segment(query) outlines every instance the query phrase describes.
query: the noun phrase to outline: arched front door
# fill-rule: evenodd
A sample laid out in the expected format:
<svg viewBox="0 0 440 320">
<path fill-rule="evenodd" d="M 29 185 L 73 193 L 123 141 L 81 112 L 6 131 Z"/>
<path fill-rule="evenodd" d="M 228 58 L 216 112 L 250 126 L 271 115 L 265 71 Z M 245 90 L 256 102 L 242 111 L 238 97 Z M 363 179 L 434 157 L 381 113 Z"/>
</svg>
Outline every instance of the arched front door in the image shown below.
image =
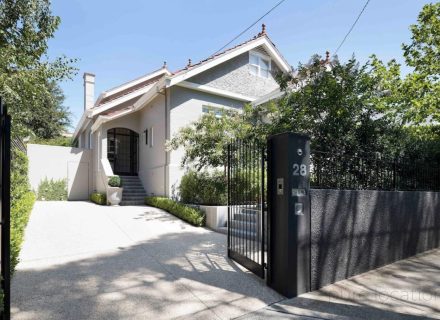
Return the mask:
<svg viewBox="0 0 440 320">
<path fill-rule="evenodd" d="M 114 128 L 107 131 L 107 156 L 114 173 L 120 175 L 137 175 L 138 171 L 138 134 L 130 129 L 122 128 Z"/>
</svg>

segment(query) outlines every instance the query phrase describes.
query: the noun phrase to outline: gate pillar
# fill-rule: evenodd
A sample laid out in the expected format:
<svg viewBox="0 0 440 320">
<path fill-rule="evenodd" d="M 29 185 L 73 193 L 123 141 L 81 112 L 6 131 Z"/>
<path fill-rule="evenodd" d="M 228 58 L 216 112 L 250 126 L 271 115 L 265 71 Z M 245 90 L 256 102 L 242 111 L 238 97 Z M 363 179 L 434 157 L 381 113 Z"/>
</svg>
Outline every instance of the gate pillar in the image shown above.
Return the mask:
<svg viewBox="0 0 440 320">
<path fill-rule="evenodd" d="M 310 140 L 308 136 L 292 133 L 283 133 L 268 137 L 268 185 L 268 220 L 269 236 L 267 284 L 281 294 L 289 298 L 310 291 L 310 231 L 311 225 L 309 188 L 310 170 Z"/>
</svg>

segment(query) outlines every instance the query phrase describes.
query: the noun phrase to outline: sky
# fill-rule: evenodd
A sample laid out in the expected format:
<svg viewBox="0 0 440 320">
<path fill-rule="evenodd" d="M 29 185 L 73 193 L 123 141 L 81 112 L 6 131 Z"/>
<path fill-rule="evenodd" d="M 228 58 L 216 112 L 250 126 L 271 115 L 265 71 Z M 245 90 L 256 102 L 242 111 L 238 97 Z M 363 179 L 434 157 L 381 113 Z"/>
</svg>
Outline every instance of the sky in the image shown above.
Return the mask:
<svg viewBox="0 0 440 320">
<path fill-rule="evenodd" d="M 62 55 L 78 59 L 74 65 L 78 70 L 72 79 L 60 83 L 66 97 L 65 104 L 72 112 L 72 133 L 83 112 L 83 72 L 90 72 L 96 74 L 95 99 L 101 92 L 160 68 L 165 60 L 171 71 L 184 67 L 190 57 L 194 63 L 210 56 L 253 23 L 280 0 L 167 0 L 163 1 L 139 0 L 52 0 L 53 13 L 61 17 L 61 24 L 54 37 L 49 42 L 48 56 L 51 60 Z M 324 55 L 327 49 L 333 54 L 364 5 L 366 0 L 287 0 L 230 46 L 251 38 L 260 31 L 262 22 L 266 23 L 268 35 L 289 63 L 295 68 L 299 62 L 307 62 L 314 53 Z M 403 63 L 401 44 L 410 40 L 409 25 L 415 23 L 420 9 L 431 1 L 413 0 L 371 0 L 362 16 L 338 53 L 339 60 L 346 61 L 354 54 L 359 61 L 366 62 L 371 54 L 375 54 L 385 62 L 393 58 Z"/>
</svg>

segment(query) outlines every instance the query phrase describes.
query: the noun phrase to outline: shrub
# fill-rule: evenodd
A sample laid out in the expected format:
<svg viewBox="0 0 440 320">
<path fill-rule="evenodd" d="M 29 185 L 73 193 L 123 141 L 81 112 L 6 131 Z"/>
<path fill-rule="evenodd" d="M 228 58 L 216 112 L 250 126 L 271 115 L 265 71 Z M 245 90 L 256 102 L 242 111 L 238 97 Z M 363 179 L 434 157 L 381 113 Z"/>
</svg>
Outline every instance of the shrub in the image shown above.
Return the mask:
<svg viewBox="0 0 440 320">
<path fill-rule="evenodd" d="M 187 222 L 195 226 L 205 226 L 205 213 L 197 209 L 189 207 L 183 204 L 177 202 L 168 198 L 160 197 L 146 197 L 144 202 L 148 205 L 162 209 Z"/>
<path fill-rule="evenodd" d="M 11 246 L 11 273 L 13 273 L 18 262 L 19 254 L 23 240 L 24 231 L 28 221 L 35 199 L 35 195 L 30 190 L 28 179 L 28 160 L 26 154 L 12 147 L 11 176 L 11 226 L 11 238 L 10 242 Z"/>
<path fill-rule="evenodd" d="M 18 264 L 19 260 L 18 258 L 22 243 L 23 243 L 24 233 L 33 205 L 35 201 L 35 196 L 33 192 L 29 191 L 19 199 L 16 200 L 11 203 L 11 238 L 10 242 L 11 248 L 11 273 L 13 273 L 17 264 Z"/>
<path fill-rule="evenodd" d="M 109 177 L 108 181 L 108 185 L 111 187 L 120 187 L 121 185 L 121 180 L 120 176 L 116 175 L 114 176 Z"/>
<path fill-rule="evenodd" d="M 46 139 L 35 137 L 30 140 L 30 143 L 37 144 L 45 145 L 60 146 L 71 147 L 74 145 L 73 140 L 71 137 L 58 136 L 50 139 Z"/>
<path fill-rule="evenodd" d="M 189 171 L 182 177 L 179 189 L 181 201 L 185 203 L 208 205 L 227 205 L 227 185 L 226 178 L 222 171 L 202 172 Z"/>
<path fill-rule="evenodd" d="M 51 179 L 49 181 L 46 177 L 45 179 L 41 181 L 39 185 L 37 194 L 38 196 L 38 200 L 49 201 L 62 201 L 67 200 L 67 183 L 66 179 L 55 180 Z"/>
<path fill-rule="evenodd" d="M 99 193 L 95 192 L 90 195 L 90 201 L 94 202 L 94 203 L 102 205 L 106 205 L 107 203 L 106 194 L 104 193 Z"/>
</svg>

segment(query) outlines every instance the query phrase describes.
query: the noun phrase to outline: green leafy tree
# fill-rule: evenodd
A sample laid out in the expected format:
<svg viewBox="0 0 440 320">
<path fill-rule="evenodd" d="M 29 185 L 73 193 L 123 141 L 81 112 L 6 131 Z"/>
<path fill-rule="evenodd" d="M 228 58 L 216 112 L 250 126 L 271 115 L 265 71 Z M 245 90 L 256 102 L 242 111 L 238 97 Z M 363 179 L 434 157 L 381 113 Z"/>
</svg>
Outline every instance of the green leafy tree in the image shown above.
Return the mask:
<svg viewBox="0 0 440 320">
<path fill-rule="evenodd" d="M 428 4 L 424 6 L 418 17 L 418 23 L 410 26 L 411 34 L 411 43 L 402 45 L 406 64 L 413 68 L 413 72 L 407 75 L 404 82 L 407 95 L 407 100 L 410 105 L 408 117 L 412 121 L 417 123 L 426 122 L 431 120 L 438 121 L 440 120 L 440 49 L 440 2 Z"/>
<path fill-rule="evenodd" d="M 60 23 L 60 18 L 51 14 L 50 1 L 46 0 L 2 0 L 0 4 L 0 94 L 5 100 L 8 105 L 12 117 L 14 133 L 20 135 L 28 135 L 32 133 L 40 137 L 46 138 L 55 136 L 60 133 L 60 129 L 64 123 L 68 123 L 68 114 L 62 106 L 62 94 L 54 82 L 69 78 L 74 70 L 71 64 L 74 60 L 60 57 L 52 61 L 47 58 L 48 41 L 54 34 Z"/>
<path fill-rule="evenodd" d="M 279 100 L 277 112 L 268 126 L 270 134 L 286 131 L 294 131 L 308 134 L 311 138 L 313 147 L 320 150 L 343 153 L 361 153 L 384 152 L 398 132 L 394 116 L 381 105 L 377 103 L 385 94 L 375 78 L 370 75 L 371 68 L 370 64 L 360 65 L 353 56 L 347 63 L 342 63 L 336 58 L 329 63 L 323 63 L 320 56 L 314 56 L 308 64 L 300 64 L 296 74 L 280 77 L 281 87 L 289 87 L 296 86 L 296 88 Z"/>
<path fill-rule="evenodd" d="M 241 117 L 237 112 L 225 110 L 221 118 L 211 113 L 205 114 L 197 121 L 188 126 L 181 129 L 167 144 L 168 150 L 176 150 L 183 147 L 185 153 L 182 159 L 182 166 L 192 166 L 198 171 L 206 167 L 226 167 L 227 163 L 227 152 L 226 145 L 234 138 L 239 137 L 243 127 L 247 124 L 241 121 Z"/>
<path fill-rule="evenodd" d="M 424 125 L 436 123 L 440 120 L 440 51 L 440 3 L 428 4 L 424 6 L 418 17 L 418 23 L 410 26 L 411 34 L 411 43 L 402 45 L 405 64 L 412 69 L 405 77 L 401 75 L 400 66 L 394 59 L 385 64 L 376 57 L 372 55 L 373 76 L 377 78 L 387 95 L 378 101 L 385 109 L 396 114 L 402 123 L 413 126 L 419 124 Z"/>
</svg>

